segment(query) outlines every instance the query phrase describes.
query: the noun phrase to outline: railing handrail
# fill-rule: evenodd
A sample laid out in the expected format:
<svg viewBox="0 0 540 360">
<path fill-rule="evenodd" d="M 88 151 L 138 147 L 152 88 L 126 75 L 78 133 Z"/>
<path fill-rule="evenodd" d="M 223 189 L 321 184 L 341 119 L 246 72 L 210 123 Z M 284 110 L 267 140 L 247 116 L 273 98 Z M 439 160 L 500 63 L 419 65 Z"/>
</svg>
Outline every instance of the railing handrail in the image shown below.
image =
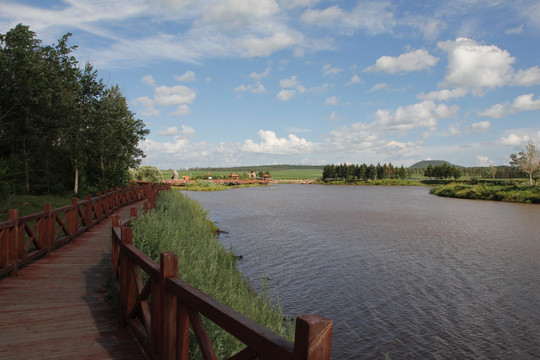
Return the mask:
<svg viewBox="0 0 540 360">
<path fill-rule="evenodd" d="M 171 188 L 166 185 L 158 185 L 153 188 L 151 183 L 139 183 L 134 186 L 112 189 L 99 193 L 94 198 L 87 194 L 86 198 L 80 201 L 72 197 L 72 204 L 51 210 L 51 203 L 44 203 L 44 211 L 19 217 L 17 209 L 9 209 L 9 220 L 0 223 L 0 277 L 7 275 L 16 276 L 20 267 L 43 255 L 48 256 L 50 252 L 70 241 L 100 222 L 119 208 L 147 198 L 151 203 L 155 202 L 155 191 L 164 188 Z"/>
<path fill-rule="evenodd" d="M 189 328 L 190 324 L 205 359 L 217 359 L 200 316 L 202 315 L 244 343 L 247 347 L 229 359 L 252 359 L 329 360 L 331 356 L 332 332 L 333 322 L 320 315 L 306 315 L 297 317 L 294 344 L 211 297 L 178 277 L 178 259 L 176 253 L 170 252 L 160 254 L 160 264 L 156 263 L 132 244 L 132 230 L 129 226 L 129 220 L 123 221 L 119 215 L 114 215 L 112 234 L 112 260 L 114 269 L 119 278 L 120 288 L 120 322 L 129 327 L 144 349 L 148 357 L 161 360 L 178 359 L 185 360 L 189 359 Z M 148 275 L 147 283 L 143 284 L 140 269 Z M 131 209 L 130 217 L 137 217 L 136 209 Z"/>
</svg>

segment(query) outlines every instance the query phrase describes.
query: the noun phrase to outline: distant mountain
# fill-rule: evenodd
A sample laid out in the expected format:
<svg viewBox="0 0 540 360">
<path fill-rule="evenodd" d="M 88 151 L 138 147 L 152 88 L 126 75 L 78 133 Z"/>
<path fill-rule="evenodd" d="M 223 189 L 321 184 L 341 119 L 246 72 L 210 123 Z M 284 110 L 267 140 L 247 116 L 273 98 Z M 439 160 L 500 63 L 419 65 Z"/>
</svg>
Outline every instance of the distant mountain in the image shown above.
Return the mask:
<svg viewBox="0 0 540 360">
<path fill-rule="evenodd" d="M 442 160 L 425 160 L 416 163 L 409 167 L 410 168 L 426 168 L 430 165 L 434 167 L 435 166 L 440 166 L 444 164 L 446 164 L 450 166 L 455 166 L 459 168 L 461 168 L 461 166 L 452 164 L 446 161 Z"/>
</svg>

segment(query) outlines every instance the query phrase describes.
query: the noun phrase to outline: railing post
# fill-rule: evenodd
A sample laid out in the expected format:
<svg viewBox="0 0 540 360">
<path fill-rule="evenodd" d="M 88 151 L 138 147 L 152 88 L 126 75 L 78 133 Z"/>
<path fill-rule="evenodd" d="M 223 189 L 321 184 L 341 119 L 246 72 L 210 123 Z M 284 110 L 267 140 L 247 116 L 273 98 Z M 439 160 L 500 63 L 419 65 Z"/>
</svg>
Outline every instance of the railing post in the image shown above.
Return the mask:
<svg viewBox="0 0 540 360">
<path fill-rule="evenodd" d="M 69 221 L 68 223 L 71 234 L 69 235 L 74 235 L 78 230 L 79 222 L 78 203 L 78 199 L 76 198 L 72 198 L 71 201 L 72 205 L 71 216 L 69 217 Z"/>
<path fill-rule="evenodd" d="M 113 270 L 115 275 L 118 275 L 119 252 L 120 251 L 119 246 L 116 242 L 114 238 L 115 237 L 111 237 L 112 241 L 111 248 L 111 254 L 112 258 Z M 114 232 L 117 227 L 118 229 L 121 225 L 121 216 L 118 214 L 114 214 L 111 219 L 112 225 L 112 231 Z"/>
<path fill-rule="evenodd" d="M 177 299 L 174 295 L 170 294 L 165 291 L 165 282 L 167 278 L 177 276 L 178 268 L 178 258 L 176 253 L 170 252 L 160 253 L 160 277 L 159 281 L 160 293 L 160 307 L 161 311 L 159 319 L 160 326 L 159 337 L 161 343 L 159 347 L 159 358 L 162 360 L 170 360 L 175 359 L 176 351 L 176 303 Z"/>
<path fill-rule="evenodd" d="M 122 245 L 119 250 L 119 262 L 120 270 L 119 268 L 120 286 L 120 320 L 122 325 L 127 325 L 128 320 L 129 298 L 129 290 L 130 275 L 129 271 L 131 267 L 128 256 L 122 251 L 123 245 L 132 245 L 132 229 L 128 227 L 121 227 L 121 239 Z"/>
<path fill-rule="evenodd" d="M 19 234 L 18 227 L 19 229 L 18 218 L 18 209 L 9 209 L 8 213 L 9 219 L 13 221 L 14 223 L 13 227 L 9 230 L 8 239 L 8 250 L 7 263 L 13 263 L 13 267 L 12 276 L 17 276 L 18 272 L 18 248 L 19 242 L 18 238 Z"/>
<path fill-rule="evenodd" d="M 118 187 L 116 187 L 114 191 L 115 196 L 115 209 L 119 208 L 121 206 L 120 197 L 120 191 Z"/>
<path fill-rule="evenodd" d="M 104 215 L 107 216 L 108 216 L 109 213 L 110 203 L 109 195 L 107 190 L 105 190 L 103 196 L 103 203 Z"/>
<path fill-rule="evenodd" d="M 102 201 L 101 192 L 97 192 L 96 197 L 95 210 L 96 218 L 98 222 L 101 221 L 102 213 L 103 215 L 102 206 Z"/>
<path fill-rule="evenodd" d="M 90 194 L 87 194 L 86 197 L 87 204 L 85 205 L 84 212 L 84 225 L 87 226 L 92 222 L 93 209 L 92 198 Z"/>
<path fill-rule="evenodd" d="M 332 335 L 333 325 L 332 321 L 320 315 L 306 315 L 297 317 L 296 322 L 294 349 L 294 360 L 330 360 L 331 356 Z"/>
<path fill-rule="evenodd" d="M 52 235 L 51 227 L 53 226 L 52 219 L 52 208 L 51 203 L 44 203 L 44 212 L 47 213 L 41 222 L 39 232 L 39 243 L 40 249 L 47 248 L 46 257 L 50 256 L 51 249 Z"/>
<path fill-rule="evenodd" d="M 132 207 L 131 206 L 130 211 L 129 217 L 132 218 L 137 218 L 138 214 L 137 214 L 138 212 L 136 207 Z"/>
</svg>

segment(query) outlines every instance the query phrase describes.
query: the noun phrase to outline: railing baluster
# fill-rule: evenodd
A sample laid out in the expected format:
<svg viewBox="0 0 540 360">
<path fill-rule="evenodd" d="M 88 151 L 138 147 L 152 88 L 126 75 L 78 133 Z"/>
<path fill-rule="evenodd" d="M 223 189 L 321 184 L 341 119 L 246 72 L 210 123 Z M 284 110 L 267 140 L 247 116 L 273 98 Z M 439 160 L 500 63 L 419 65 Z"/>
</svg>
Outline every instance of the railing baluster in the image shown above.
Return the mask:
<svg viewBox="0 0 540 360">
<path fill-rule="evenodd" d="M 160 253 L 160 277 L 159 281 L 161 302 L 161 317 L 160 321 L 161 325 L 160 338 L 162 342 L 160 354 L 160 359 L 172 360 L 175 358 L 176 344 L 176 302 L 177 300 L 175 296 L 165 291 L 165 282 L 168 277 L 173 277 L 177 276 L 178 268 L 178 258 L 176 253 L 170 252 Z"/>
<path fill-rule="evenodd" d="M 40 249 L 47 249 L 46 258 L 50 256 L 52 237 L 51 231 L 52 209 L 51 203 L 44 203 L 44 212 L 46 212 L 45 217 L 41 221 L 39 232 L 39 237 L 38 242 Z"/>
<path fill-rule="evenodd" d="M 19 232 L 18 213 L 18 209 L 9 209 L 8 215 L 10 220 L 14 222 L 13 226 L 9 232 L 9 249 L 8 262 L 13 264 L 13 270 L 11 276 L 17 276 L 18 272 L 18 260 Z"/>
</svg>

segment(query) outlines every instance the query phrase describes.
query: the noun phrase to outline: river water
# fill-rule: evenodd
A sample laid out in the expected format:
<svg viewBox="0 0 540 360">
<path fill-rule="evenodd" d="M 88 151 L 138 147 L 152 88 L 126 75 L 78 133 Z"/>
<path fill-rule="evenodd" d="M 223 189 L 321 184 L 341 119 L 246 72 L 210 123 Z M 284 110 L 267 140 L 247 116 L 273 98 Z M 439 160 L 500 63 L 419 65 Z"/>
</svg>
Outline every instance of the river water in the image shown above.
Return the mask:
<svg viewBox="0 0 540 360">
<path fill-rule="evenodd" d="M 217 225 L 229 233 L 220 236 L 220 241 L 243 258 L 238 262 L 241 272 L 255 284 L 261 284 L 266 272 L 273 297 L 278 297 L 285 314 L 295 317 L 300 314 L 318 313 L 334 321 L 332 359 L 540 359 L 540 206 L 443 198 L 429 194 L 429 189 L 422 187 L 386 187 L 299 185 L 275 185 L 271 186 L 215 192 L 185 192 L 188 196 L 200 202 Z"/>
</svg>

